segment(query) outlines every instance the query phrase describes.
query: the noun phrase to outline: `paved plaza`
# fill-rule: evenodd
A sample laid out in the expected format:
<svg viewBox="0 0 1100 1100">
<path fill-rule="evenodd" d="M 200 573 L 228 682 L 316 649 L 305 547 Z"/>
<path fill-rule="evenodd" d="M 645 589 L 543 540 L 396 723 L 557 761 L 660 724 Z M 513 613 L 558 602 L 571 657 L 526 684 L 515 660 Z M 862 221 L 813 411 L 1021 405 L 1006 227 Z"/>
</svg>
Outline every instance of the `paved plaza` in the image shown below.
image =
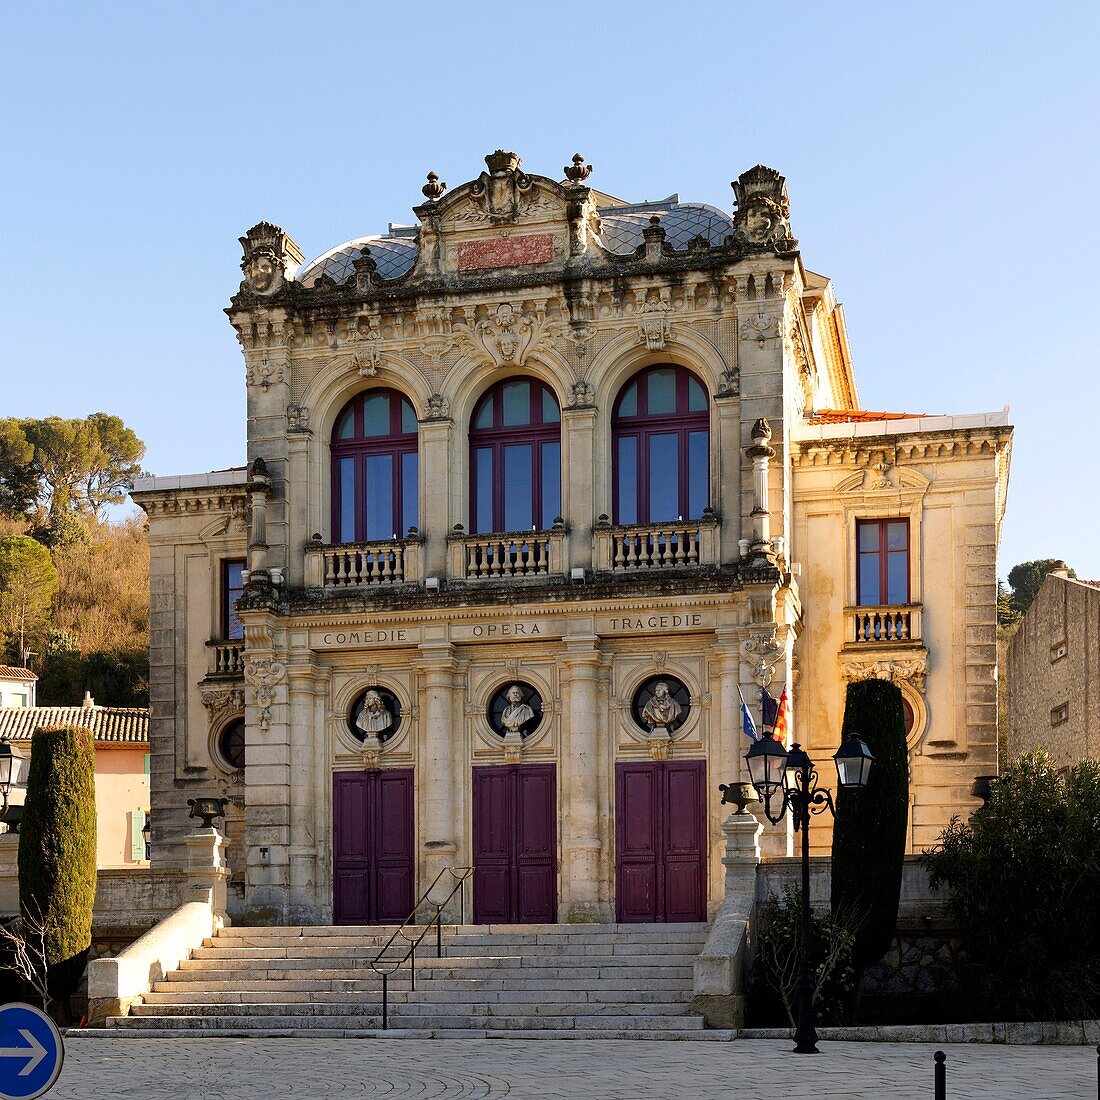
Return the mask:
<svg viewBox="0 0 1100 1100">
<path fill-rule="evenodd" d="M 643 1041 L 324 1039 L 161 1039 L 80 1037 L 69 1040 L 63 1074 L 49 1096 L 58 1100 L 161 1100 L 309 1100 L 328 1097 L 385 1097 L 391 1100 L 468 1100 L 509 1097 L 518 1100 L 666 1100 L 670 1098 L 760 1100 L 867 1100 L 885 1097 L 913 1100 L 932 1098 L 933 1046 L 909 1044 L 823 1044 L 820 1057 L 793 1055 L 786 1041 L 742 1040 L 731 1043 Z M 948 1046 L 948 1095 L 954 1100 L 1064 1100 L 1096 1097 L 1096 1052 L 1090 1047 Z"/>
</svg>

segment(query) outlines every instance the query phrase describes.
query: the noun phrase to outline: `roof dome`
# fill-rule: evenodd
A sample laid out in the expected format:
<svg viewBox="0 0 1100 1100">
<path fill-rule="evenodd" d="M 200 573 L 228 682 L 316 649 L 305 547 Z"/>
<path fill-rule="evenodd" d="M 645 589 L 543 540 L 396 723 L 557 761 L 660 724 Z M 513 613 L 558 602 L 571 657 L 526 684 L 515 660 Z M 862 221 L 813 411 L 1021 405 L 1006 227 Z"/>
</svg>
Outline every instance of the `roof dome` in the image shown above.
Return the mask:
<svg viewBox="0 0 1100 1100">
<path fill-rule="evenodd" d="M 391 227 L 390 234 L 361 237 L 336 246 L 304 266 L 295 276 L 296 281 L 311 288 L 322 275 L 327 275 L 338 284 L 342 284 L 354 274 L 354 261 L 359 258 L 362 249 L 366 247 L 377 266 L 377 273 L 383 280 L 392 280 L 404 275 L 412 268 L 417 256 L 416 229 L 412 227 Z"/>
<path fill-rule="evenodd" d="M 629 255 L 644 242 L 643 232 L 655 216 L 666 233 L 666 243 L 675 250 L 683 251 L 694 237 L 701 236 L 712 246 L 720 245 L 733 230 L 733 217 L 717 208 L 703 203 L 680 203 L 677 194 L 662 201 L 604 207 L 600 210 L 602 226 L 601 239 L 606 250 L 617 255 Z M 342 284 L 354 275 L 354 263 L 365 247 L 377 265 L 377 273 L 384 280 L 395 280 L 411 270 L 417 258 L 417 231 L 416 227 L 392 226 L 387 234 L 360 237 L 334 247 L 301 268 L 295 277 L 302 286 L 311 287 L 325 274 L 337 284 Z"/>
</svg>

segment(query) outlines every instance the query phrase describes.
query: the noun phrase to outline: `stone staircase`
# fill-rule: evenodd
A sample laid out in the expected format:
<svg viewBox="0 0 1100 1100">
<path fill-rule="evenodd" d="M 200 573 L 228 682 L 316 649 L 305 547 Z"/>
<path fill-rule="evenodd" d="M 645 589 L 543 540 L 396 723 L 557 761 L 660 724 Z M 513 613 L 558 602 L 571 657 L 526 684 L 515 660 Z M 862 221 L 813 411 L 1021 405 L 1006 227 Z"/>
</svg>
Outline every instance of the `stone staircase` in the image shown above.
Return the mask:
<svg viewBox="0 0 1100 1100">
<path fill-rule="evenodd" d="M 108 1019 L 106 1026 L 113 1035 L 272 1036 L 291 1035 L 445 1037 L 731 1039 L 731 1032 L 706 1029 L 702 1017 L 690 1014 L 694 962 L 709 931 L 704 923 L 658 925 L 524 925 L 444 927 L 442 959 L 435 958 L 435 931 L 430 931 L 416 954 L 416 990 L 411 989 L 408 963 L 389 982 L 389 1031 L 381 1031 L 381 980 L 369 965 L 394 930 L 376 927 L 229 928 L 208 939 L 125 1015 Z"/>
</svg>

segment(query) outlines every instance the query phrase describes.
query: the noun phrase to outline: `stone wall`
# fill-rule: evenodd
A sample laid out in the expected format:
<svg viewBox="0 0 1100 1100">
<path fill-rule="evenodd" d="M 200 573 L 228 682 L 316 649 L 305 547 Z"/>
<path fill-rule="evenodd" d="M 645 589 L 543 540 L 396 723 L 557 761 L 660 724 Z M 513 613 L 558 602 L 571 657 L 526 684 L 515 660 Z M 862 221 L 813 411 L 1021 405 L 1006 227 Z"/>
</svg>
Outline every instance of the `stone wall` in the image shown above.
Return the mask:
<svg viewBox="0 0 1100 1100">
<path fill-rule="evenodd" d="M 1082 759 L 1100 757 L 1100 588 L 1054 573 L 1048 575 L 1019 626 L 1008 648 L 1008 757 L 1042 748 L 1053 755 L 1062 768 Z"/>
</svg>

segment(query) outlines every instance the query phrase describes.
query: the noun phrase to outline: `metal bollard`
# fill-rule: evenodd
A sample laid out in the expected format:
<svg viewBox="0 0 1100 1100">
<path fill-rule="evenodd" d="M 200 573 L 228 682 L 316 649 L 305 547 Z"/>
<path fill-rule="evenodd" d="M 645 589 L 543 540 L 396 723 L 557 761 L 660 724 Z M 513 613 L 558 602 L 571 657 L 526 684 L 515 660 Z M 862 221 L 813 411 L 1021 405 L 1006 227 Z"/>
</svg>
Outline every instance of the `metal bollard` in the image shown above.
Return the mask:
<svg viewBox="0 0 1100 1100">
<path fill-rule="evenodd" d="M 946 1055 L 944 1051 L 936 1051 L 934 1055 L 935 1064 L 934 1073 L 934 1096 L 935 1100 L 946 1100 L 946 1071 L 945 1067 Z"/>
<path fill-rule="evenodd" d="M 382 973 L 382 1029 L 388 1029 L 388 974 L 385 972 Z"/>
</svg>

